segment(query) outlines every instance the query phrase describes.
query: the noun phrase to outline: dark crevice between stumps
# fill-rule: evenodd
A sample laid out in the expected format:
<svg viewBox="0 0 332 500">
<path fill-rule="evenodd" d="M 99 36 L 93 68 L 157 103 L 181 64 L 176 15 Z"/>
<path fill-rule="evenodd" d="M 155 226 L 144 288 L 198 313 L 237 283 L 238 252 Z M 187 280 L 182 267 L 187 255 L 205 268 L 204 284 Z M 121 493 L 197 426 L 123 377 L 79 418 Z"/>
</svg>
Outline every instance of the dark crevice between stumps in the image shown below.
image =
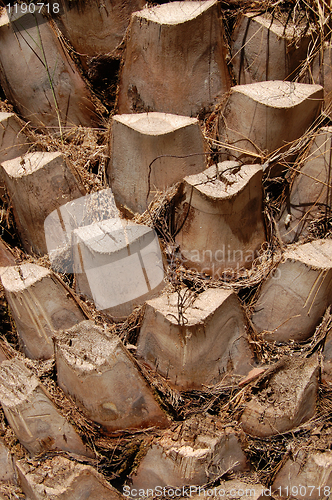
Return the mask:
<svg viewBox="0 0 332 500">
<path fill-rule="evenodd" d="M 113 109 L 115 104 L 117 88 L 119 76 L 119 72 L 121 60 L 119 58 L 115 58 L 108 54 L 103 54 L 89 59 L 87 63 L 88 67 L 87 75 L 94 91 L 108 109 Z"/>
<path fill-rule="evenodd" d="M 6 99 L 5 94 L 0 84 L 0 100 L 4 100 L 3 101 Z"/>
</svg>

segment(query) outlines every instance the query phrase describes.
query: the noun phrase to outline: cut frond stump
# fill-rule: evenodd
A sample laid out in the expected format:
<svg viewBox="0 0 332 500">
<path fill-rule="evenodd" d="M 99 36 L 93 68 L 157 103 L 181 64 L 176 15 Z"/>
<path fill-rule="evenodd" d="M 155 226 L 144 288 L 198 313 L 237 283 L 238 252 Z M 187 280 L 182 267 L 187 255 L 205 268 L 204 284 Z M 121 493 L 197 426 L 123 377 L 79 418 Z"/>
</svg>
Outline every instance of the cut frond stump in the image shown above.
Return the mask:
<svg viewBox="0 0 332 500">
<path fill-rule="evenodd" d="M 0 438 L 0 483 L 2 482 L 16 484 L 16 475 L 15 468 L 12 455 L 9 450 L 5 445 L 3 441 Z"/>
<path fill-rule="evenodd" d="M 51 22 L 46 20 L 36 9 L 34 14 L 17 9 L 10 14 L 4 9 L 1 14 L 0 21 L 0 82 L 8 99 L 14 104 L 24 119 L 41 130 L 50 130 L 62 134 L 65 127 L 84 126 L 94 126 L 100 122 L 93 102 L 93 98 L 72 59 L 59 40 Z"/>
<path fill-rule="evenodd" d="M 90 466 L 70 460 L 60 455 L 53 458 L 49 458 L 41 462 L 25 461 L 21 460 L 17 462 L 18 475 L 21 487 L 26 496 L 30 500 L 82 500 L 120 500 L 124 498 L 116 489 L 111 486 L 97 470 Z"/>
<path fill-rule="evenodd" d="M 263 284 L 260 293 L 252 318 L 253 324 L 257 331 L 263 333 L 264 339 L 268 341 L 287 342 L 291 340 L 302 341 L 308 339 L 314 332 L 316 327 L 320 322 L 328 305 L 332 303 L 332 240 L 317 240 L 312 242 L 289 249 L 285 252 L 283 260 Z"/>
<path fill-rule="evenodd" d="M 247 404 L 240 420 L 243 430 L 249 435 L 261 437 L 267 437 L 287 432 L 299 426 L 314 416 L 316 409 L 316 402 L 318 387 L 319 365 L 319 360 L 317 354 L 309 358 L 290 359 L 281 364 L 279 368 L 271 377 L 266 388 L 256 393 Z"/>
<path fill-rule="evenodd" d="M 171 384 L 183 390 L 191 388 L 201 389 L 203 385 L 210 385 L 218 382 L 222 379 L 238 375 L 245 375 L 251 370 L 252 356 L 247 338 L 244 314 L 235 293 L 230 290 L 220 289 L 208 289 L 196 298 L 187 293 L 185 298 L 185 290 L 148 301 L 145 312 L 138 341 L 137 355 L 142 358 L 150 366 L 169 379 Z"/>
<path fill-rule="evenodd" d="M 169 425 L 168 419 L 155 400 L 151 390 L 139 371 L 137 365 L 116 334 L 105 332 L 91 321 L 87 321 L 79 324 L 56 338 L 56 359 L 58 383 L 65 393 L 70 395 L 89 418 L 101 424 L 109 431 L 131 429 L 140 429 L 153 426 L 165 427 Z"/>
<path fill-rule="evenodd" d="M 163 113 L 138 113 L 129 115 L 117 115 L 113 117 L 112 128 L 111 162 L 108 171 L 109 182 L 117 202 L 135 212 L 141 213 L 145 211 L 154 195 L 159 191 L 164 191 L 187 175 L 195 174 L 205 169 L 204 143 L 198 120 L 194 118 Z"/>
<path fill-rule="evenodd" d="M 123 39 L 130 21 L 130 17 L 132 13 L 143 8 L 145 4 L 144 0 L 115 0 L 73 2 L 69 0 L 59 0 L 60 8 L 60 14 L 56 21 L 65 37 L 70 41 L 76 52 L 81 55 L 93 57 L 102 54 L 110 54 L 117 50 Z"/>
<path fill-rule="evenodd" d="M 61 450 L 88 457 L 93 458 L 94 454 L 85 446 L 73 427 L 58 411 L 36 376 L 17 358 L 10 361 L 3 361 L 0 367 L 0 401 L 7 419 L 9 423 L 22 445 L 28 450 L 32 456 L 48 450 Z"/>
<path fill-rule="evenodd" d="M 238 85 L 232 88 L 230 95 L 220 115 L 219 124 L 219 139 L 222 145 L 227 151 L 222 159 L 232 159 L 237 158 L 243 161 L 249 158 L 253 159 L 257 157 L 263 158 L 270 153 L 278 151 L 283 152 L 289 148 L 291 142 L 303 135 L 319 114 L 323 100 L 323 88 L 318 85 L 312 85 L 281 81 L 267 81 L 243 85 Z"/>
<path fill-rule="evenodd" d="M 326 115 L 332 120 L 332 46 L 331 42 L 326 41 L 316 48 L 316 50 L 309 59 L 309 63 L 304 75 L 301 80 L 306 83 L 321 85 L 324 89 L 324 102 L 323 109 Z"/>
<path fill-rule="evenodd" d="M 217 0 L 202 1 L 178 1 L 144 9 L 134 14 L 130 23 L 123 69 L 120 78 L 118 106 L 119 114 L 143 111 L 157 111 L 195 117 L 201 111 L 217 103 L 217 98 L 229 90 L 230 80 L 225 58 L 225 47 L 223 39 L 223 29 L 219 16 Z"/>
<path fill-rule="evenodd" d="M 61 153 L 36 152 L 28 153 L 21 158 L 17 158 L 3 162 L 1 166 L 8 193 L 12 204 L 15 221 L 24 249 L 29 253 L 33 252 L 39 255 L 47 253 L 44 225 L 45 219 L 51 212 L 67 202 L 84 195 L 85 191 L 81 183 L 72 172 Z"/>
<path fill-rule="evenodd" d="M 66 203 L 50 213 L 45 220 L 44 225 L 45 235 L 48 253 L 53 270 L 63 273 L 72 273 L 75 271 L 74 266 L 73 246 L 74 244 L 73 231 L 81 227 L 85 227 L 97 222 L 119 218 L 120 214 L 116 206 L 113 194 L 110 188 L 99 190 L 90 194 L 75 199 Z"/>
<path fill-rule="evenodd" d="M 30 263 L 26 263 L 19 266 L 8 267 L 2 274 L 1 279 L 5 292 L 16 326 L 23 352 L 32 359 L 48 359 L 54 356 L 54 349 L 52 337 L 57 330 L 69 328 L 85 319 L 84 314 L 60 282 L 49 269 Z"/>
<path fill-rule="evenodd" d="M 293 457 L 289 458 L 277 474 L 272 485 L 272 491 L 278 494 L 278 498 L 289 498 L 289 493 L 292 492 L 292 496 L 296 497 L 300 496 L 305 500 L 318 500 L 329 497 L 331 493 L 332 483 L 332 451 L 320 452 L 315 452 L 311 451 L 307 453 L 303 450 L 299 450 L 293 453 Z"/>
<path fill-rule="evenodd" d="M 231 428 L 224 428 L 217 420 L 210 417 L 197 416 L 178 424 L 175 428 L 165 431 L 162 437 L 154 442 L 142 460 L 136 472 L 131 478 L 132 488 L 144 489 L 167 486 L 180 487 L 186 485 L 201 485 L 213 480 L 226 471 L 243 471 L 247 469 L 247 459 L 243 452 L 236 432 Z"/>
<path fill-rule="evenodd" d="M 22 130 L 23 126 L 22 124 L 14 113 L 4 112 L 0 112 L 0 164 L 4 161 L 12 159 L 21 156 L 26 153 L 29 147 L 28 139 L 24 134 Z M 5 183 L 1 169 L 0 170 L 0 199 L 5 197 Z"/>
<path fill-rule="evenodd" d="M 132 313 L 135 307 L 144 303 L 144 301 L 159 295 L 165 285 L 164 278 L 163 261 L 158 237 L 152 228 L 117 218 L 119 219 L 111 219 L 77 229 L 73 232 L 74 242 L 74 263 L 77 282 L 77 289 L 93 300 L 98 310 L 102 310 L 118 321 Z"/>
<path fill-rule="evenodd" d="M 21 156 L 26 153 L 29 147 L 29 142 L 22 129 L 22 124 L 14 113 L 0 112 L 0 164 L 4 161 L 12 159 Z"/>
<path fill-rule="evenodd" d="M 262 210 L 262 168 L 258 165 L 241 165 L 236 162 L 229 162 L 215 164 L 199 174 L 186 177 L 184 181 L 184 196 L 178 209 L 180 213 L 178 224 L 179 230 L 176 240 L 179 245 L 185 266 L 210 275 L 215 279 L 219 279 L 224 271 L 250 267 L 266 238 Z"/>
<path fill-rule="evenodd" d="M 332 188 L 331 182 L 332 176 L 331 151 L 332 143 L 332 127 L 322 127 L 315 135 L 303 165 L 295 174 L 292 183 L 289 197 L 284 204 L 278 225 L 280 235 L 284 243 L 292 243 L 307 237 L 310 229 L 310 224 L 319 217 L 324 217 L 329 218 L 331 214 Z"/>
<path fill-rule="evenodd" d="M 282 22 L 268 14 L 258 15 L 247 13 L 239 16 L 232 38 L 232 62 L 236 80 L 238 85 L 248 84 L 270 80 L 294 80 L 299 71 L 300 63 L 306 59 L 308 46 L 311 39 L 310 34 L 305 34 L 306 25 L 299 26 L 290 20 Z M 317 81 L 312 83 L 321 83 Z"/>
</svg>

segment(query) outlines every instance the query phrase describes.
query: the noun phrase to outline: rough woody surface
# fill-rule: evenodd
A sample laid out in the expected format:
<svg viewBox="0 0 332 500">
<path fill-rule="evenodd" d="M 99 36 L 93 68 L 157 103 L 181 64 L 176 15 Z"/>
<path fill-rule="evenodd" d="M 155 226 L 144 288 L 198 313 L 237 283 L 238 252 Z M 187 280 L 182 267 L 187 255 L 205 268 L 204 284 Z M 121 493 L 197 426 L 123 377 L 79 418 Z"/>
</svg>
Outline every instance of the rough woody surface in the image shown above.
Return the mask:
<svg viewBox="0 0 332 500">
<path fill-rule="evenodd" d="M 0 346 L 0 363 L 1 363 L 6 360 L 8 359 L 1 345 Z"/>
<path fill-rule="evenodd" d="M 323 357 L 321 377 L 324 384 L 331 385 L 332 383 L 332 332 L 328 331 L 324 344 Z"/>
</svg>

